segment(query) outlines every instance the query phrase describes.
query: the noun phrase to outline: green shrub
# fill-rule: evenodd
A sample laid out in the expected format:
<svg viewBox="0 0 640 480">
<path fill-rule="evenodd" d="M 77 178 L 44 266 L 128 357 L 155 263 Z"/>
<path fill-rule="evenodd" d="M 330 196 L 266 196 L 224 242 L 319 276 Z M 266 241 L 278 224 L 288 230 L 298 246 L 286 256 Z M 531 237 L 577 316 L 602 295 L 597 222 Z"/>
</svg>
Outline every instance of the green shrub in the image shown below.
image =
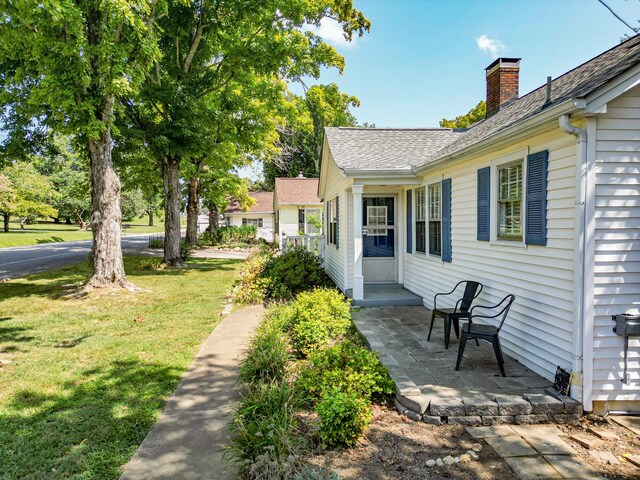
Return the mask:
<svg viewBox="0 0 640 480">
<path fill-rule="evenodd" d="M 303 357 L 307 355 L 312 351 L 346 335 L 351 327 L 350 303 L 341 293 L 334 289 L 324 288 L 317 288 L 310 292 L 304 292 L 299 294 L 296 299 L 290 306 L 291 310 L 288 327 L 290 332 L 292 346 L 297 355 Z"/>
<path fill-rule="evenodd" d="M 346 392 L 350 392 L 368 400 L 384 401 L 394 394 L 395 386 L 388 374 L 387 368 L 380 363 L 377 354 L 348 340 L 333 346 L 311 352 L 307 361 L 301 363 L 298 369 L 297 386 L 310 398 L 318 400 L 334 389 Z"/>
<path fill-rule="evenodd" d="M 355 444 L 371 421 L 371 410 L 369 402 L 353 392 L 343 392 L 335 390 L 324 395 L 316 407 L 316 411 L 321 421 L 319 435 L 322 442 L 326 447 L 350 446 Z"/>
<path fill-rule="evenodd" d="M 299 458 L 306 446 L 304 439 L 301 435 L 297 435 L 297 422 L 296 413 L 304 402 L 299 392 L 286 382 L 274 382 L 257 385 L 244 396 L 229 428 L 230 435 L 228 445 L 225 449 L 225 455 L 237 466 L 240 477 L 254 479 L 291 479 L 299 468 Z"/>
<path fill-rule="evenodd" d="M 255 241 L 257 233 L 257 227 L 252 225 L 244 225 L 242 226 L 232 226 L 222 227 L 215 229 L 208 234 L 207 238 L 211 243 L 213 245 L 222 245 L 234 243 L 252 243 Z"/>
<path fill-rule="evenodd" d="M 191 258 L 193 246 L 189 244 L 186 240 L 180 240 L 180 246 L 179 244 L 180 251 L 180 255 L 181 259 L 185 262 Z"/>
<path fill-rule="evenodd" d="M 262 277 L 265 267 L 271 257 L 268 249 L 263 249 L 250 255 L 243 264 L 240 270 L 240 277 L 234 288 L 233 295 L 235 302 L 241 304 L 254 304 L 262 302 L 264 299 L 266 281 Z"/>
<path fill-rule="evenodd" d="M 162 258 L 145 258 L 140 260 L 138 264 L 138 270 L 149 270 L 153 271 L 162 270 L 166 267 L 166 264 L 164 263 Z"/>
<path fill-rule="evenodd" d="M 283 306 L 271 309 L 265 316 L 257 329 L 248 351 L 240 366 L 240 380 L 247 385 L 253 385 L 259 383 L 266 383 L 285 380 L 288 365 L 291 359 L 288 339 L 282 328 L 282 319 L 287 308 Z"/>
<path fill-rule="evenodd" d="M 266 280 L 265 291 L 265 297 L 273 299 L 291 299 L 299 293 L 315 287 L 331 287 L 335 285 L 323 269 L 321 258 L 313 253 L 299 248 L 294 248 L 278 256 L 271 257 L 261 276 Z"/>
</svg>

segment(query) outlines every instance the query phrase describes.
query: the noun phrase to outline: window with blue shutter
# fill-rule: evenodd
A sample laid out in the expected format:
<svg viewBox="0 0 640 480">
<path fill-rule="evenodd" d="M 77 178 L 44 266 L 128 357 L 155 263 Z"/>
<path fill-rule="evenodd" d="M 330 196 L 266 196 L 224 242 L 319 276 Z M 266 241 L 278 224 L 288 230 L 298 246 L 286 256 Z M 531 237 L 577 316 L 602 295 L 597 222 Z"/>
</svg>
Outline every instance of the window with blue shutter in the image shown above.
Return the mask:
<svg viewBox="0 0 640 480">
<path fill-rule="evenodd" d="M 490 166 L 477 170 L 477 240 L 484 241 L 490 241 L 490 177 L 491 179 Z"/>
<path fill-rule="evenodd" d="M 447 262 L 452 262 L 452 228 L 451 215 L 452 211 L 451 207 L 452 185 L 451 179 L 444 179 L 442 182 L 442 261 Z"/>
<path fill-rule="evenodd" d="M 413 238 L 412 223 L 412 205 L 413 207 L 412 198 L 412 190 L 407 190 L 406 193 L 406 249 L 407 253 L 413 253 L 413 249 L 412 242 Z"/>
<path fill-rule="evenodd" d="M 544 150 L 527 156 L 526 187 L 526 211 L 525 240 L 528 245 L 546 245 L 547 237 L 546 212 L 547 208 L 546 202 L 548 159 L 548 151 Z"/>
</svg>

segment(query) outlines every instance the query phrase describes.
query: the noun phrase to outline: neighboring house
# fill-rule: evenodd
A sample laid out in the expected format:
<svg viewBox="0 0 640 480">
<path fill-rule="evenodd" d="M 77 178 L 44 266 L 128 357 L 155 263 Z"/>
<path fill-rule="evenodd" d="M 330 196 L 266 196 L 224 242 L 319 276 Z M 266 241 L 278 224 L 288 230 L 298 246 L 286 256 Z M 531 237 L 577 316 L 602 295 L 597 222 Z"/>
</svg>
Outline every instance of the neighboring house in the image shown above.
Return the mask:
<svg viewBox="0 0 640 480">
<path fill-rule="evenodd" d="M 640 340 L 629 339 L 629 377 L 624 379 L 623 338 L 612 331 L 612 316 L 640 306 L 640 37 L 636 36 L 518 99 L 519 59 L 499 58 L 486 69 L 488 117 L 466 130 L 326 128 L 318 196 L 325 202 L 327 238 L 324 256 L 325 268 L 341 289 L 358 303 L 366 304 L 364 284 L 395 283 L 420 296 L 427 307 L 432 306 L 434 293 L 450 290 L 459 280 L 474 279 L 486 285 L 478 302 L 491 305 L 511 293 L 517 298 L 500 336 L 504 351 L 547 379 L 553 380 L 557 365 L 573 372 L 571 395 L 581 400 L 586 411 L 640 410 Z"/>
<path fill-rule="evenodd" d="M 273 202 L 273 208 L 275 212 L 275 228 L 276 236 L 282 241 L 286 236 L 309 235 L 321 235 L 321 231 L 323 206 L 318 196 L 318 179 L 306 178 L 301 174 L 294 178 L 276 178 Z"/>
<path fill-rule="evenodd" d="M 274 221 L 273 200 L 274 196 L 273 192 L 250 192 L 249 196 L 255 200 L 255 204 L 245 212 L 235 199 L 231 201 L 225 212 L 226 221 L 228 226 L 233 226 L 252 225 L 257 227 L 257 238 L 261 238 L 268 242 L 274 242 Z"/>
</svg>

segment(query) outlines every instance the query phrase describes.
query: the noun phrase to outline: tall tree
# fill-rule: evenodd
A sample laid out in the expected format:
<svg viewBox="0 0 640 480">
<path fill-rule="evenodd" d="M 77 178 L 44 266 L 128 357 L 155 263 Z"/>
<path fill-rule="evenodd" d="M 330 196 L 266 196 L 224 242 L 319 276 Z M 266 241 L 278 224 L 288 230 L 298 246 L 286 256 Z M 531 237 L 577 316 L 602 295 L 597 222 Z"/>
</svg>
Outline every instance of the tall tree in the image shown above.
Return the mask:
<svg viewBox="0 0 640 480">
<path fill-rule="evenodd" d="M 50 0 L 38 3 L 24 1 L 4 0 L 0 3 L 0 72 L 0 100 L 6 124 L 11 130 L 8 140 L 19 140 L 36 125 L 46 125 L 54 130 L 77 135 L 85 140 L 90 160 L 90 176 L 92 197 L 93 275 L 86 287 L 133 287 L 126 279 L 122 258 L 121 245 L 120 181 L 114 169 L 111 153 L 114 121 L 119 112 L 116 106 L 122 97 L 134 94 L 148 69 L 158 57 L 155 21 L 166 12 L 165 0 Z"/>
<path fill-rule="evenodd" d="M 360 35 L 369 28 L 369 22 L 360 11 L 353 8 L 352 0 L 264 0 L 247 5 L 246 0 L 228 0 L 213 2 L 202 0 L 192 0 L 170 5 L 168 18 L 161 20 L 163 34 L 161 42 L 163 55 L 148 78 L 142 100 L 126 102 L 131 122 L 147 135 L 147 142 L 159 162 L 163 176 L 165 196 L 165 261 L 169 264 L 181 264 L 179 249 L 180 225 L 180 171 L 184 160 L 209 157 L 212 137 L 218 144 L 230 141 L 226 133 L 236 136 L 236 129 L 216 128 L 227 123 L 219 117 L 236 120 L 243 125 L 243 137 L 267 135 L 274 121 L 275 111 L 251 122 L 246 122 L 247 110 L 256 105 L 266 112 L 264 106 L 280 100 L 283 87 L 281 80 L 308 75 L 318 77 L 322 66 L 343 68 L 344 60 L 335 50 L 305 28 L 310 23 L 317 24 L 328 15 L 338 21 L 348 39 L 354 34 Z M 257 92 L 254 96 L 246 96 L 243 108 L 230 109 L 225 105 L 230 95 L 239 90 L 246 95 L 248 90 Z"/>
<path fill-rule="evenodd" d="M 57 211 L 52 205 L 58 194 L 55 190 L 49 178 L 40 174 L 31 163 L 18 162 L 3 169 L 5 187 L 4 201 L 0 201 L 2 208 L 0 212 L 4 219 L 4 231 L 8 233 L 10 217 L 14 216 L 19 218 L 21 229 L 24 229 L 24 225 L 27 220 L 39 217 L 53 217 L 57 215 Z"/>
<path fill-rule="evenodd" d="M 447 128 L 467 128 L 486 117 L 486 104 L 484 100 L 481 100 L 477 105 L 468 112 L 453 119 L 449 119 L 443 118 L 439 123 L 440 127 Z"/>
<path fill-rule="evenodd" d="M 300 172 L 310 177 L 317 177 L 325 127 L 346 126 L 357 126 L 357 121 L 350 109 L 360 106 L 359 100 L 355 97 L 341 92 L 336 84 L 315 85 L 308 89 L 304 97 L 291 94 L 287 94 L 288 106 L 283 110 L 284 122 L 278 128 L 279 138 L 278 145 L 280 149 L 277 155 L 273 156 L 270 161 L 264 164 L 265 183 L 272 189 L 274 185 L 276 177 L 297 176 Z"/>
</svg>

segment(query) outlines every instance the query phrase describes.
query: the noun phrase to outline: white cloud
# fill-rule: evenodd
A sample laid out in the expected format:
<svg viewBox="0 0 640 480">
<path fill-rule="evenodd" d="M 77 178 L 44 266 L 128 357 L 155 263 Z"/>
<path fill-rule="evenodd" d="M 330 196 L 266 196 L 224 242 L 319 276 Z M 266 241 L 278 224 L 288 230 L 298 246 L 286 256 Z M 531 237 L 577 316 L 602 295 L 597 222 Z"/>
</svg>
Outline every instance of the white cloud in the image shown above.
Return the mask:
<svg viewBox="0 0 640 480">
<path fill-rule="evenodd" d="M 335 20 L 328 18 L 323 18 L 320 23 L 320 26 L 310 25 L 305 29 L 319 36 L 326 42 L 334 47 L 345 48 L 353 48 L 358 37 L 354 34 L 352 42 L 347 41 L 344 36 L 344 32 L 340 23 Z"/>
<path fill-rule="evenodd" d="M 505 50 L 506 46 L 500 40 L 496 38 L 492 38 L 485 34 L 475 39 L 478 47 L 483 53 L 488 54 L 494 58 L 499 57 Z"/>
</svg>

